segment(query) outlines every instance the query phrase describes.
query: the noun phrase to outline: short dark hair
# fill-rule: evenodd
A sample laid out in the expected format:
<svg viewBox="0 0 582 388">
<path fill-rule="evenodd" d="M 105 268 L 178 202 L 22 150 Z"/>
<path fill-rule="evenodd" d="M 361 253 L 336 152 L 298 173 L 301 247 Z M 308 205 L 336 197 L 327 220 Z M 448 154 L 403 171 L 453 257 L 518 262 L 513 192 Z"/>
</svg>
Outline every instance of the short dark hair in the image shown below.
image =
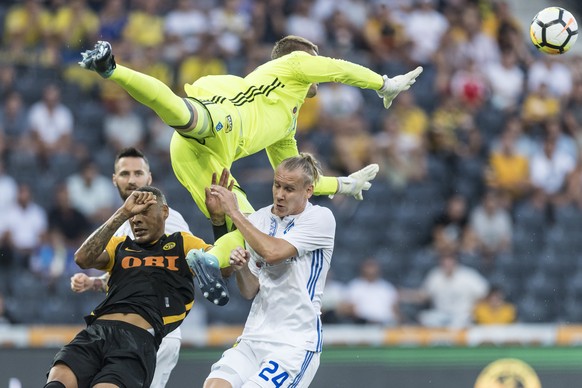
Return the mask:
<svg viewBox="0 0 582 388">
<path fill-rule="evenodd" d="M 143 186 L 141 187 L 136 189 L 135 191 L 142 192 L 148 192 L 152 193 L 156 196 L 158 201 L 165 205 L 167 205 L 167 201 L 165 196 L 161 190 L 156 187 L 152 186 Z"/>
<path fill-rule="evenodd" d="M 134 147 L 127 147 L 123 149 L 116 155 L 116 157 L 114 162 L 114 166 L 116 165 L 118 161 L 122 158 L 129 157 L 142 158 L 149 167 L 149 162 L 145 155 L 144 156 L 143 152 L 138 149 Z"/>
<path fill-rule="evenodd" d="M 271 59 L 276 59 L 295 51 L 303 51 L 308 52 L 312 50 L 319 54 L 318 46 L 306 39 L 302 37 L 293 35 L 289 35 L 276 42 L 272 50 Z"/>
</svg>

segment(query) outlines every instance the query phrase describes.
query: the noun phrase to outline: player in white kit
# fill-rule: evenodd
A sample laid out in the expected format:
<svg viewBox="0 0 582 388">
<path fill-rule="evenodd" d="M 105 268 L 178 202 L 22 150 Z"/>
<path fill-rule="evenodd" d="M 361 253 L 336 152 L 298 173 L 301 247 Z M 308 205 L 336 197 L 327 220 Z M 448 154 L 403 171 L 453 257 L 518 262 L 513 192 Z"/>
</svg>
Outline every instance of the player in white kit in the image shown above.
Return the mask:
<svg viewBox="0 0 582 388">
<path fill-rule="evenodd" d="M 210 193 L 219 198 L 223 210 L 231 219 L 245 239 L 246 248 L 237 248 L 231 252 L 230 263 L 235 271 L 237 281 L 242 297 L 254 299 L 242 334 L 232 348 L 225 351 L 221 359 L 214 364 L 205 382 L 204 388 L 273 387 L 308 387 L 315 375 L 319 365 L 322 348 L 322 327 L 320 317 L 321 298 L 327 273 L 330 267 L 335 235 L 335 218 L 329 209 L 311 204 L 309 200 L 320 172 L 317 162 L 310 154 L 302 154 L 284 160 L 276 169 L 273 186 L 273 205 L 261 209 L 247 217 L 239 210 L 235 195 L 227 189 L 218 185 L 211 185 Z M 197 255 L 205 258 L 216 252 L 214 248 L 207 252 L 197 251 Z"/>
<path fill-rule="evenodd" d="M 148 161 L 141 151 L 134 148 L 126 148 L 117 155 L 114 164 L 113 184 L 117 188 L 122 199 L 126 199 L 134 190 L 140 187 L 151 184 L 152 178 Z M 178 327 L 163 338 L 157 353 L 155 373 L 151 384 L 151 388 L 164 388 L 167 383 L 171 373 L 178 361 L 181 344 L 181 329 Z M 76 273 L 71 279 L 71 287 L 74 292 L 82 292 L 90 290 L 105 292 L 107 287 L 108 274 L 98 277 L 90 277 L 83 273 Z M 191 233 L 188 225 L 181 214 L 175 210 L 169 207 L 169 215 L 165 223 L 165 233 L 170 234 L 182 231 Z M 127 235 L 133 238 L 133 234 L 130 227 L 129 220 L 116 231 L 115 236 Z"/>
</svg>

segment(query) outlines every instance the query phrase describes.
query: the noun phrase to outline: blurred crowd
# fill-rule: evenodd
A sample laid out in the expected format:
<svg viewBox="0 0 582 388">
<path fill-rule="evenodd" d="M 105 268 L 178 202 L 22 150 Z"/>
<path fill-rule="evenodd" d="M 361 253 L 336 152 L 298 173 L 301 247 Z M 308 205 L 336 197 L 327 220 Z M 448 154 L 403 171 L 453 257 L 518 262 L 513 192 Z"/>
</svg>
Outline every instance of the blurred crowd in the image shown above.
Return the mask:
<svg viewBox="0 0 582 388">
<path fill-rule="evenodd" d="M 529 41 L 526 30 L 505 0 L 22 0 L 0 4 L 0 193 L 0 293 L 5 299 L 0 308 L 12 322 L 81 322 L 66 300 L 80 297 L 68 291 L 68 277 L 78 270 L 71 257 L 80 242 L 120 204 L 110 179 L 115 154 L 124 147 L 137 146 L 149 157 L 155 184 L 167 192 L 171 206 L 181 211 L 194 233 L 212 242 L 210 228 L 171 172 L 168 149 L 172 130 L 114 84 L 78 67 L 81 51 L 92 48 L 97 39 L 111 41 L 117 61 L 160 79 L 183 96 L 183 85 L 207 74 L 246 74 L 268 59 L 273 42 L 288 34 L 302 35 L 317 44 L 322 55 L 350 60 L 392 77 L 422 64 L 425 70 L 415 85 L 386 111 L 375 93 L 339 84 L 321 84 L 317 98 L 306 101 L 298 120 L 299 150 L 313 152 L 325 165 L 326 174 L 346 175 L 370 163 L 378 163 L 381 171 L 361 203 L 350 198 L 314 199 L 332 208 L 338 219 L 337 243 L 324 306 L 324 320 L 339 323 L 413 324 L 462 327 L 473 323 L 550 322 L 581 322 L 582 309 L 575 301 L 582 293 L 582 173 L 582 57 L 571 53 L 559 56 L 540 55 Z M 264 154 L 240 161 L 234 172 L 256 206 L 269 203 L 271 170 Z M 242 323 L 247 314 L 239 308 L 217 312 L 209 307 L 208 322 Z M 53 303 L 34 304 L 39 292 Z"/>
</svg>

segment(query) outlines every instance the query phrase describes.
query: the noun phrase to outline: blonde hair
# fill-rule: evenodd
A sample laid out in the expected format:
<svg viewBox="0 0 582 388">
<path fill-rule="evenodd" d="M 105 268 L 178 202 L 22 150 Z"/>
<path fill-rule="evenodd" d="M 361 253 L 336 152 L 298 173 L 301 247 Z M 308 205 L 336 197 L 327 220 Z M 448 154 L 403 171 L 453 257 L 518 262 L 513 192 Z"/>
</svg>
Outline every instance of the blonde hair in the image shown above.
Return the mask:
<svg viewBox="0 0 582 388">
<path fill-rule="evenodd" d="M 297 170 L 298 169 L 302 171 L 305 185 L 314 185 L 319 179 L 322 174 L 320 163 L 316 160 L 314 156 L 309 153 L 300 153 L 299 155 L 292 157 L 286 159 L 282 161 L 279 167 L 289 171 Z"/>
<path fill-rule="evenodd" d="M 319 53 L 318 46 L 306 39 L 302 37 L 293 35 L 289 35 L 276 42 L 273 48 L 271 55 L 271 59 L 276 59 L 288 54 L 294 51 L 303 51 L 307 52 L 314 51 L 318 54 Z"/>
</svg>

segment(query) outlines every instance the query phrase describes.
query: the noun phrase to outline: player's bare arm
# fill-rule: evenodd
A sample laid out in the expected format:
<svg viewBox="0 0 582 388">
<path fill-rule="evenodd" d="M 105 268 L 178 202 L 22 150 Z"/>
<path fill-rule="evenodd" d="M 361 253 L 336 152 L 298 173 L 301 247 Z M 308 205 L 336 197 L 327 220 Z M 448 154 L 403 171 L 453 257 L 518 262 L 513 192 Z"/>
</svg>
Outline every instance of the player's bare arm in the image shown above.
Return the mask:
<svg viewBox="0 0 582 388">
<path fill-rule="evenodd" d="M 236 278 L 240 293 L 244 298 L 249 300 L 254 298 L 260 287 L 258 278 L 248 269 L 248 262 L 250 259 L 250 252 L 241 247 L 238 247 L 233 249 L 230 256 L 230 262 L 232 267 L 235 271 Z"/>
<path fill-rule="evenodd" d="M 106 287 L 109 275 L 108 273 L 98 277 L 96 276 L 89 276 L 84 273 L 80 272 L 75 274 L 71 278 L 71 291 L 78 293 L 82 293 L 90 290 L 100 292 L 106 292 Z"/>
<path fill-rule="evenodd" d="M 74 258 L 78 266 L 84 269 L 90 268 L 105 269 L 109 262 L 109 255 L 105 250 L 107 244 L 121 225 L 131 217 L 144 211 L 152 205 L 156 203 L 156 198 L 154 194 L 149 192 L 134 191 L 120 208 L 102 225 L 85 240 L 81 246 L 75 253 Z"/>
<path fill-rule="evenodd" d="M 230 217 L 249 245 L 269 264 L 275 264 L 297 255 L 297 250 L 292 244 L 282 239 L 276 238 L 262 232 L 253 225 L 239 209 L 237 200 L 235 195 L 227 189 L 217 185 L 211 186 L 211 194 L 219 198 L 226 215 Z"/>
</svg>

